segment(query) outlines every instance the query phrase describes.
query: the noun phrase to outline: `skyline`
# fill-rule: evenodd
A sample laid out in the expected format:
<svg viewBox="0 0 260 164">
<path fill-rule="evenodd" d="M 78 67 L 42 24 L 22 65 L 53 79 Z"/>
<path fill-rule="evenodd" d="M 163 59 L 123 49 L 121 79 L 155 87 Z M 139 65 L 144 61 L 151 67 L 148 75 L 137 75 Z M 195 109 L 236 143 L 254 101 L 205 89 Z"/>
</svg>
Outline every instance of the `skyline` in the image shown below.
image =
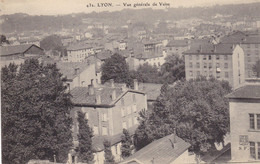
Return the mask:
<svg viewBox="0 0 260 164">
<path fill-rule="evenodd" d="M 106 1 L 96 0 L 57 0 L 54 2 L 51 0 L 10 0 L 6 1 L 2 0 L 0 2 L 0 15 L 8 14 L 23 13 L 31 15 L 63 15 L 77 13 L 90 13 L 94 11 L 96 12 L 111 11 L 119 11 L 123 9 L 140 9 L 144 8 L 163 9 L 167 8 L 188 7 L 204 7 L 217 5 L 240 4 L 260 2 L 260 0 L 249 0 L 245 2 L 242 0 L 217 0 L 213 1 L 203 0 L 188 0 L 176 1 L 166 0 L 158 1 L 160 0 L 145 1 L 145 0 L 141 2 L 136 0 L 125 0 L 127 1 L 115 0 Z M 149 4 L 157 3 L 158 5 L 155 7 L 150 6 L 146 7 L 132 7 L 137 3 L 151 3 Z M 112 3 L 113 7 L 97 7 L 97 3 Z M 160 6 L 159 2 L 170 4 L 170 6 Z M 122 4 L 125 3 L 132 4 L 131 7 L 127 7 Z M 96 7 L 86 7 L 91 4 Z"/>
</svg>

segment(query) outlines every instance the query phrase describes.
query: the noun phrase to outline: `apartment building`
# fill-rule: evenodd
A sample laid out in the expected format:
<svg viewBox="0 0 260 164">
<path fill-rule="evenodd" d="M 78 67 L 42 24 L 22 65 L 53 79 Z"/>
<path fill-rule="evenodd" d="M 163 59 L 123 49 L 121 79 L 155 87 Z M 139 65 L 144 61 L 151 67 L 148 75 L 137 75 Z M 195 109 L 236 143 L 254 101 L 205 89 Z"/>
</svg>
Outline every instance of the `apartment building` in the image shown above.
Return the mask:
<svg viewBox="0 0 260 164">
<path fill-rule="evenodd" d="M 134 85 L 134 89 L 127 88 L 125 84 L 119 84 L 115 83 L 111 79 L 110 82 L 103 85 L 94 86 L 90 85 L 87 87 L 78 87 L 74 88 L 71 92 L 72 100 L 74 107 L 71 111 L 71 115 L 73 119 L 74 124 L 72 129 L 73 133 L 73 139 L 75 147 L 78 143 L 77 139 L 78 129 L 77 115 L 77 111 L 81 111 L 85 113 L 85 118 L 88 119 L 89 126 L 93 129 L 94 135 L 93 142 L 93 146 L 96 150 L 95 157 L 96 163 L 103 164 L 104 160 L 104 152 L 103 141 L 106 139 L 110 141 L 112 145 L 112 151 L 114 156 L 117 161 L 120 160 L 120 148 L 119 144 L 121 140 L 120 136 L 122 135 L 123 129 L 127 129 L 133 133 L 138 126 L 138 122 L 139 112 L 143 110 L 147 110 L 147 97 L 145 93 L 138 90 L 138 83 L 135 79 Z"/>
<path fill-rule="evenodd" d="M 239 44 L 244 51 L 245 65 L 245 72 L 246 78 L 255 76 L 254 72 L 252 71 L 252 67 L 256 62 L 256 61 L 260 60 L 260 35 L 252 34 L 247 34 L 239 31 L 224 37 L 220 40 L 221 43 L 226 44 Z"/>
<path fill-rule="evenodd" d="M 245 77 L 244 76 L 245 72 L 244 63 L 244 54 L 243 50 L 239 45 L 219 44 L 215 45 L 209 44 L 202 44 L 200 45 L 192 45 L 189 51 L 184 52 L 185 58 L 185 72 L 186 80 L 193 79 L 197 77 L 197 76 L 214 77 L 220 80 L 227 80 L 234 89 L 244 82 Z"/>
<path fill-rule="evenodd" d="M 67 48 L 68 62 L 80 62 L 84 61 L 87 57 L 94 54 L 93 46 L 92 48 L 91 46 L 81 43 L 83 44 L 78 44 L 80 43 L 72 45 L 71 45 Z"/>
<path fill-rule="evenodd" d="M 248 83 L 229 94 L 227 97 L 229 99 L 230 121 L 231 150 L 231 162 L 250 163 L 260 163 L 260 83 L 258 78 L 258 83 L 251 83 L 253 84 Z"/>
</svg>

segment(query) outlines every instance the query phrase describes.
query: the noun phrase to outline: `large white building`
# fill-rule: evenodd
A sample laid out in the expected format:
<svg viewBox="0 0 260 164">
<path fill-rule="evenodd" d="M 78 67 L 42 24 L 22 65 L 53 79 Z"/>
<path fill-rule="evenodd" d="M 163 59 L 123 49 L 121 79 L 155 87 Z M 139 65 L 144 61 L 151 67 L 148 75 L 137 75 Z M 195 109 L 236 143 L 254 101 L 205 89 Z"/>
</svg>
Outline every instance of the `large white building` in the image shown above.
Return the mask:
<svg viewBox="0 0 260 164">
<path fill-rule="evenodd" d="M 256 83 L 251 83 L 253 84 L 248 83 L 234 91 L 226 97 L 229 98 L 230 122 L 231 149 L 231 162 L 251 163 L 250 162 L 260 163 L 260 82 Z"/>
<path fill-rule="evenodd" d="M 68 62 L 80 62 L 84 61 L 87 57 L 94 54 L 94 51 L 92 47 L 85 44 L 74 44 L 76 45 L 71 45 L 67 48 Z"/>
</svg>

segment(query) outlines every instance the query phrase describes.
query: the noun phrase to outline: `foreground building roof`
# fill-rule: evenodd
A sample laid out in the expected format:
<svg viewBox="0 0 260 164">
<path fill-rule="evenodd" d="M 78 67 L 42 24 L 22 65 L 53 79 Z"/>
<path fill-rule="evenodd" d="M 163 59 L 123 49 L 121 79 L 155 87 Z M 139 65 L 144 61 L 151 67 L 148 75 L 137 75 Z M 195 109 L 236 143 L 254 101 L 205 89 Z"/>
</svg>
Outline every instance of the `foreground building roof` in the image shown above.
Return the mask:
<svg viewBox="0 0 260 164">
<path fill-rule="evenodd" d="M 37 47 L 39 49 L 43 51 L 43 49 L 33 44 L 23 44 L 25 45 L 20 45 L 6 46 L 0 47 L 0 55 L 3 56 L 18 54 L 26 53 L 26 51 L 30 49 L 32 47 Z"/>
<path fill-rule="evenodd" d="M 239 88 L 234 91 L 226 96 L 227 98 L 234 99 L 260 99 L 260 85 L 258 84 L 254 84 L 250 85 L 246 85 Z"/>
<path fill-rule="evenodd" d="M 180 138 L 173 134 L 167 136 L 160 139 L 154 141 L 123 161 L 122 164 L 130 164 L 134 163 L 139 164 L 146 164 L 150 163 L 157 164 L 170 164 L 186 151 L 191 145 Z M 173 141 L 175 140 L 176 142 Z"/>
</svg>

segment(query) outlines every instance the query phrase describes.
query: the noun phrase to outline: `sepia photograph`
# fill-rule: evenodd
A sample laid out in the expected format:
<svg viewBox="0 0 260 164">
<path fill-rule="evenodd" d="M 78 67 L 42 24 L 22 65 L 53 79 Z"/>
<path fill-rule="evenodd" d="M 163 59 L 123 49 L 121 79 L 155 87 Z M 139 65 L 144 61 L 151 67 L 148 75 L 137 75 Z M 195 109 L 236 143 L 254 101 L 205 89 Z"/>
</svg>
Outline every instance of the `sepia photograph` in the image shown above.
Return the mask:
<svg viewBox="0 0 260 164">
<path fill-rule="evenodd" d="M 1 113 L 1 147 L 0 163 L 7 164 L 256 164 L 260 162 L 260 0 L 99 0 L 0 0 L 0 19 Z"/>
</svg>

